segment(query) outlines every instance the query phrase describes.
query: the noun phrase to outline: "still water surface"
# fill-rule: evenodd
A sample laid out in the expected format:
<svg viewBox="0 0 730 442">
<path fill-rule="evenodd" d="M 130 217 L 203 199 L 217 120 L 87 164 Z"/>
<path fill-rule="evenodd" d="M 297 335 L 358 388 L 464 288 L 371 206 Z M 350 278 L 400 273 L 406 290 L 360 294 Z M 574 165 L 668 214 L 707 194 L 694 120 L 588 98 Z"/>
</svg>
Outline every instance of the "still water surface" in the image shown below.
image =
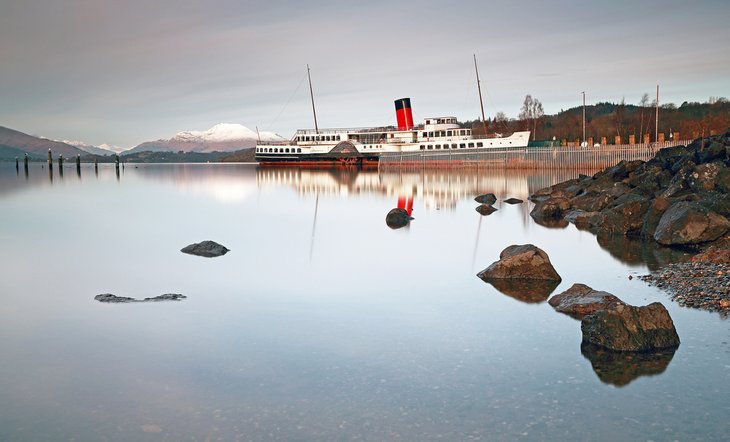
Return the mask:
<svg viewBox="0 0 730 442">
<path fill-rule="evenodd" d="M 664 263 L 687 258 L 681 254 L 654 251 L 623 240 L 601 239 L 573 227 L 551 228 L 535 224 L 529 216 L 529 203 L 511 206 L 500 201 L 513 196 L 526 200 L 529 193 L 570 176 L 492 172 L 384 173 L 257 169 L 255 165 L 127 165 L 117 178 L 112 166 L 84 167 L 79 178 L 73 167 L 49 177 L 47 167 L 32 163 L 28 176 L 6 163 L 0 169 L 0 440 L 290 440 L 722 440 L 727 438 L 730 383 L 730 323 L 714 314 L 677 307 L 666 295 L 633 277 Z M 474 275 L 494 261 L 507 245 L 533 243 L 546 251 L 563 279 L 555 294 L 579 282 L 610 292 L 637 306 L 660 300 L 669 309 L 683 343 L 676 352 L 641 360 L 581 349 L 580 322 L 554 311 L 546 302 L 513 292 L 507 296 Z M 92 299 L 101 292 L 140 298 L 179 292 L 189 297 L 181 302 L 106 305 Z M 180 254 L 181 247 L 209 238 L 233 250 L 224 257 L 209 259 Z M 413 221 L 407 229 L 391 230 L 383 220 L 400 198 L 413 199 Z M 474 195 L 495 192 L 498 211 L 484 218 L 475 211 Z"/>
</svg>

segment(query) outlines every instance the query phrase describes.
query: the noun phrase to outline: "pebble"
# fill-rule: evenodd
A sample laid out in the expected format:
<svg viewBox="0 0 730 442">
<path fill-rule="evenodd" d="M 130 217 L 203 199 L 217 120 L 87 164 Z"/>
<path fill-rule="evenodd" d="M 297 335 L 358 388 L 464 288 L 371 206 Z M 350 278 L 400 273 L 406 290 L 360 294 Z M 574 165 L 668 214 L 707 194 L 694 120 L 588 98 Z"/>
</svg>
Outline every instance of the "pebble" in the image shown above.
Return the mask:
<svg viewBox="0 0 730 442">
<path fill-rule="evenodd" d="M 730 264 L 702 261 L 671 264 L 648 275 L 639 276 L 640 279 L 669 293 L 671 299 L 683 306 L 717 312 L 726 317 L 730 316 Z"/>
</svg>

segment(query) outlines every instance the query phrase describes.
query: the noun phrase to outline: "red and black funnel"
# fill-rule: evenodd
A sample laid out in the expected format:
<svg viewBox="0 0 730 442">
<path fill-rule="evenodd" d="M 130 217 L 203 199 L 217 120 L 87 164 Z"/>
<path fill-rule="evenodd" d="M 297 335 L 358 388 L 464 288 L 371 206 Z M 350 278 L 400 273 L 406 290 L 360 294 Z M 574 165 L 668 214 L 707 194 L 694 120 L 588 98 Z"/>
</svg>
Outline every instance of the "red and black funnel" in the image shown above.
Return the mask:
<svg viewBox="0 0 730 442">
<path fill-rule="evenodd" d="M 411 107 L 410 98 L 402 98 L 395 101 L 395 105 L 398 130 L 403 131 L 412 129 L 414 127 L 412 114 Z"/>
</svg>

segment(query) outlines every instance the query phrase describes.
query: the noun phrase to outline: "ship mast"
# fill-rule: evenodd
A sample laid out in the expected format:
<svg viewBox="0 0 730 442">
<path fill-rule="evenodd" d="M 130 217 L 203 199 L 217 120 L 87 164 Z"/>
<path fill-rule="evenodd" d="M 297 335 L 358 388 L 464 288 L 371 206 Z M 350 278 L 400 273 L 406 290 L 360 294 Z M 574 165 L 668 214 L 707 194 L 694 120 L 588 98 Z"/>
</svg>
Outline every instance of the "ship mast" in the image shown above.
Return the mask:
<svg viewBox="0 0 730 442">
<path fill-rule="evenodd" d="M 316 134 L 318 134 L 318 128 L 316 114 L 315 106 L 312 87 L 309 65 L 307 63 L 307 72 L 309 83 L 311 101 L 314 119 L 315 131 Z"/>
<path fill-rule="evenodd" d="M 485 139 L 487 135 L 487 124 L 485 118 L 483 103 L 482 94 L 481 90 L 479 77 L 477 63 L 475 54 L 473 54 L 475 67 L 477 84 L 478 88 L 480 104 L 481 108 L 481 112 Z"/>
</svg>

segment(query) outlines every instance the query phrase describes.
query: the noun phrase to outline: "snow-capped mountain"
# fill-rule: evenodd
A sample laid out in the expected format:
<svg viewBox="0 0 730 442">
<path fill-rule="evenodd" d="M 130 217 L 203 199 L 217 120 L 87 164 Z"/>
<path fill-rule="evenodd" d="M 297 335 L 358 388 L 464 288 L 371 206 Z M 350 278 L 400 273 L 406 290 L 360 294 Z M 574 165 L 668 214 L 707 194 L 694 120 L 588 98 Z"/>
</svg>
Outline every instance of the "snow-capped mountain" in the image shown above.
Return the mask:
<svg viewBox="0 0 730 442">
<path fill-rule="evenodd" d="M 106 143 L 98 146 L 95 146 L 82 141 L 77 141 L 63 140 L 62 142 L 76 147 L 88 153 L 96 155 L 112 155 L 124 151 L 125 149 L 118 146 L 110 146 Z"/>
<path fill-rule="evenodd" d="M 174 137 L 166 140 L 160 140 L 143 143 L 124 153 L 130 153 L 146 151 L 201 152 L 230 152 L 254 147 L 260 137 L 261 141 L 284 141 L 284 138 L 272 132 L 260 132 L 259 134 L 243 125 L 231 123 L 220 123 L 205 131 L 185 131 L 177 133 Z"/>
</svg>

